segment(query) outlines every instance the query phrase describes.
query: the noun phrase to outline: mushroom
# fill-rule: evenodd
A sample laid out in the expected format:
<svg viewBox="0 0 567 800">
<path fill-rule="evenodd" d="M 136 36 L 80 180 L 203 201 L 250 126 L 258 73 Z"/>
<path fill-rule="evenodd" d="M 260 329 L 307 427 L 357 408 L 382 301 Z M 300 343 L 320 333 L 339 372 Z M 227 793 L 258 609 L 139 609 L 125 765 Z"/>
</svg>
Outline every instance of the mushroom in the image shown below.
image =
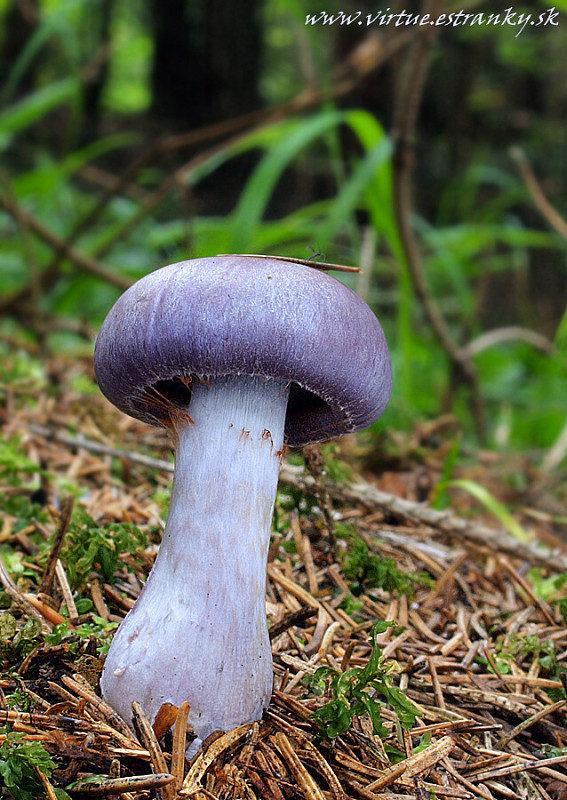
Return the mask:
<svg viewBox="0 0 567 800">
<path fill-rule="evenodd" d="M 280 462 L 286 443 L 293 447 L 328 439 L 368 426 L 382 414 L 391 393 L 391 372 L 388 348 L 379 321 L 362 299 L 340 281 L 313 267 L 265 257 L 221 256 L 171 264 L 143 277 L 119 298 L 103 323 L 95 348 L 95 371 L 102 393 L 126 414 L 169 430 L 177 453 L 169 514 L 158 556 L 137 601 L 120 626 L 109 649 L 101 681 L 103 697 L 126 721 L 132 721 L 131 702 L 138 701 L 151 721 L 164 703 L 190 703 L 189 721 L 200 741 L 217 729 L 227 730 L 260 718 L 272 695 L 272 661 L 265 610 L 266 561 Z"/>
</svg>

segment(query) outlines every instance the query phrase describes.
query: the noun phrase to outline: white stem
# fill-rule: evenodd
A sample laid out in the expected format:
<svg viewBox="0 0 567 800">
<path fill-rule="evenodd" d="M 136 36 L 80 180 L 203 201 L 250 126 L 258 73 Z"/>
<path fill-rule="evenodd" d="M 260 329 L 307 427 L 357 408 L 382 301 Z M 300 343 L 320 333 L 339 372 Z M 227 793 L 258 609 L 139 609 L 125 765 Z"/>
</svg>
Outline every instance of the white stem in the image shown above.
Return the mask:
<svg viewBox="0 0 567 800">
<path fill-rule="evenodd" d="M 177 419 L 178 450 L 170 508 L 163 540 L 155 565 L 136 603 L 119 628 L 110 647 L 101 683 L 104 698 L 125 720 L 131 720 L 131 702 L 138 700 L 151 721 L 165 701 L 178 705 L 186 699 L 191 707 L 189 720 L 200 739 L 217 729 L 227 730 L 260 717 L 272 694 L 272 663 L 265 611 L 265 580 L 267 553 L 283 443 L 288 388 L 283 382 L 259 377 L 232 376 L 213 379 L 210 386 L 194 381 L 187 417 Z"/>
</svg>

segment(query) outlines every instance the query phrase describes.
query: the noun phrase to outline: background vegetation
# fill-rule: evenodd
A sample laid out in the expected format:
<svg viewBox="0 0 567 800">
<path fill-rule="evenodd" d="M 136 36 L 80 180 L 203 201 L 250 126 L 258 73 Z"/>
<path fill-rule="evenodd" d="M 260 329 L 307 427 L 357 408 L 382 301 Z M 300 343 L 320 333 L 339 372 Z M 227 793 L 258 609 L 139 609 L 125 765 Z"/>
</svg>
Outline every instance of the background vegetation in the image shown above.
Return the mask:
<svg viewBox="0 0 567 800">
<path fill-rule="evenodd" d="M 109 639 L 138 595 L 155 557 L 169 502 L 171 455 L 166 435 L 110 410 L 93 381 L 92 353 L 96 332 L 114 300 L 131 283 L 164 263 L 222 253 L 263 253 L 362 267 L 362 271 L 334 273 L 365 297 L 382 321 L 391 347 L 395 381 L 392 401 L 383 418 L 359 439 L 289 456 L 307 471 L 285 465 L 275 511 L 268 580 L 270 628 L 278 690 L 255 745 L 277 747 L 291 771 L 277 771 L 279 797 L 315 796 L 312 775 L 334 796 L 394 785 L 404 758 L 407 779 L 399 791 L 426 795 L 454 785 L 464 767 L 463 787 L 483 786 L 478 795 L 564 797 L 567 583 L 565 546 L 567 447 L 567 137 L 567 0 L 521 3 L 436 0 L 393 0 L 380 6 L 368 0 L 47 0 L 0 0 L 0 713 L 0 790 L 19 800 L 74 796 L 90 787 L 144 799 L 160 785 L 168 798 L 197 771 L 184 762 L 185 739 L 162 738 L 169 776 L 157 743 L 150 764 L 135 755 L 146 734 L 124 751 L 124 736 L 134 736 L 96 694 Z M 232 756 L 233 740 L 199 777 L 220 799 L 256 789 L 262 797 L 277 784 L 243 739 Z M 496 15 L 495 24 L 451 27 L 357 25 L 359 19 L 386 11 L 437 14 L 462 11 Z M 500 530 L 466 519 L 474 503 L 498 518 Z M 518 27 L 505 23 L 510 14 L 544 15 L 547 25 Z M 413 730 L 416 701 L 426 708 L 426 727 Z M 306 24 L 306 14 L 330 14 L 328 23 Z M 528 783 L 527 763 L 547 771 Z M 355 481 L 349 459 L 372 481 Z M 296 778 L 299 759 L 310 767 Z"/>
<path fill-rule="evenodd" d="M 390 409 L 378 429 L 411 430 L 417 422 L 451 412 L 466 442 L 520 451 L 549 473 L 564 464 L 567 384 L 565 365 L 567 282 L 565 214 L 567 145 L 563 122 L 567 105 L 567 2 L 556 2 L 554 24 L 520 29 L 506 24 L 447 27 L 305 24 L 306 13 L 378 13 L 374 4 L 280 0 L 215 1 L 3 0 L 0 4 L 0 145 L 3 165 L 0 180 L 0 298 L 2 347 L 90 353 L 96 330 L 115 297 L 132 281 L 167 262 L 226 252 L 258 252 L 309 258 L 315 250 L 327 261 L 363 267 L 363 275 L 342 277 L 368 299 L 383 323 L 394 355 L 395 389 Z M 391 11 L 500 13 L 503 21 L 508 4 L 425 2 L 391 3 Z M 546 2 L 529 2 L 513 9 L 536 17 L 550 8 Z"/>
</svg>

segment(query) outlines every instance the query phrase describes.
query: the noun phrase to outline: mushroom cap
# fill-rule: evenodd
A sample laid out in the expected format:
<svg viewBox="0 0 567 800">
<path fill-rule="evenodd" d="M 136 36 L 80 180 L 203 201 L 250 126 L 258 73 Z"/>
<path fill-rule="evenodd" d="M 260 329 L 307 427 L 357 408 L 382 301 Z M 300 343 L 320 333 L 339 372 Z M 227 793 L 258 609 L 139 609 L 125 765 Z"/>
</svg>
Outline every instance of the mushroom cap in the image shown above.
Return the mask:
<svg viewBox="0 0 567 800">
<path fill-rule="evenodd" d="M 111 402 L 125 413 L 154 425 L 167 425 L 171 414 L 188 406 L 191 380 L 231 374 L 261 375 L 291 383 L 285 430 L 288 444 L 292 447 L 325 440 L 369 426 L 384 410 L 391 394 L 391 367 L 387 343 L 377 318 L 363 300 L 347 286 L 321 270 L 278 259 L 234 255 L 196 259 L 166 266 L 140 279 L 119 298 L 102 324 L 95 348 L 95 371 L 101 390 Z"/>
</svg>

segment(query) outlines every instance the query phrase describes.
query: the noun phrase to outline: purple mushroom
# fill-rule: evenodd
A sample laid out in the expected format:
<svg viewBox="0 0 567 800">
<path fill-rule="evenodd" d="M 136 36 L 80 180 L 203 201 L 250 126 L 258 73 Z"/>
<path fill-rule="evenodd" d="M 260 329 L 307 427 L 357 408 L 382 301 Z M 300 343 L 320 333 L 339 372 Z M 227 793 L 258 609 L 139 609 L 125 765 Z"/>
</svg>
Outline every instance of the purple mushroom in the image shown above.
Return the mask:
<svg viewBox="0 0 567 800">
<path fill-rule="evenodd" d="M 105 319 L 96 344 L 95 367 L 100 389 L 124 413 L 169 430 L 177 453 L 169 515 L 158 557 L 138 600 L 117 631 L 107 657 L 101 683 L 104 698 L 126 720 L 131 720 L 131 704 L 136 699 L 152 721 L 163 703 L 190 703 L 189 720 L 200 741 L 216 729 L 226 730 L 261 717 L 271 698 L 272 662 L 265 612 L 265 574 L 271 524 L 281 458 L 286 444 L 297 446 L 328 439 L 369 426 L 382 414 L 391 393 L 391 372 L 388 348 L 380 324 L 368 306 L 351 289 L 321 270 L 278 259 L 238 256 L 220 256 L 172 264 L 143 277 L 120 297 Z"/>
</svg>

